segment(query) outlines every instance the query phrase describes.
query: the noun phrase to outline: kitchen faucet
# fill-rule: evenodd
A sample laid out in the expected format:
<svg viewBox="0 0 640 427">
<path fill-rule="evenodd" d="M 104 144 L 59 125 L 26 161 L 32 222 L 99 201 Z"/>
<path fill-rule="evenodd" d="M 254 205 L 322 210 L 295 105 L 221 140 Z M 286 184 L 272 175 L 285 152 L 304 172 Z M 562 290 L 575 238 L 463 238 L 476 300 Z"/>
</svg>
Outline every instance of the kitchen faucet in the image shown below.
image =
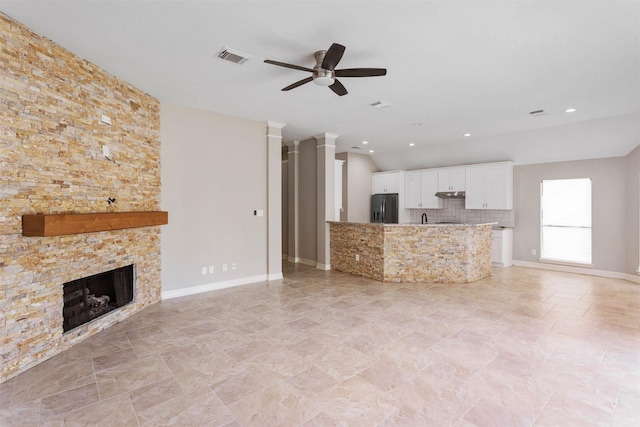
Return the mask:
<svg viewBox="0 0 640 427">
<path fill-rule="evenodd" d="M 423 212 L 421 220 L 421 224 L 424 224 L 428 222 L 427 214 Z"/>
</svg>

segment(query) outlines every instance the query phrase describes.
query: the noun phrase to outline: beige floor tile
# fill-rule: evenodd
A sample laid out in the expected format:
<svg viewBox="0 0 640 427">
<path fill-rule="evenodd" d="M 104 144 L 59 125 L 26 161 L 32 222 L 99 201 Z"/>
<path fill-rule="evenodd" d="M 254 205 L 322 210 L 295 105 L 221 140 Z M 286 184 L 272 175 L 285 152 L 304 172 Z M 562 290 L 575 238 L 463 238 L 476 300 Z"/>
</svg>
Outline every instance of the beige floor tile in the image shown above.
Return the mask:
<svg viewBox="0 0 640 427">
<path fill-rule="evenodd" d="M 56 357 L 42 363 L 29 370 L 17 377 L 11 400 L 11 404 L 16 404 L 26 402 L 53 394 L 56 394 L 95 382 L 92 364 L 90 359 L 81 360 L 58 364 L 59 360 L 67 361 L 67 358 L 60 358 Z"/>
<path fill-rule="evenodd" d="M 215 427 L 222 426 L 230 422 L 234 419 L 230 412 L 215 394 L 215 393 L 206 387 L 201 388 L 196 388 L 187 393 L 178 396 L 142 411 L 137 411 L 138 422 L 141 427 L 146 426 L 174 426 L 178 427 L 189 426 L 206 426 Z"/>
<path fill-rule="evenodd" d="M 307 359 L 317 366 L 321 370 L 328 374 L 337 381 L 342 381 L 358 374 L 373 364 L 372 360 L 364 354 L 346 345 L 341 345 L 326 352 L 322 352 L 312 355 Z"/>
<path fill-rule="evenodd" d="M 73 425 L 206 425 L 231 427 L 274 426 L 436 426 L 479 427 L 501 425 L 560 426 L 638 426 L 640 422 L 640 286 L 620 280 L 516 267 L 493 270 L 492 276 L 471 284 L 385 283 L 297 264 L 284 263 L 284 279 L 230 288 L 160 302 L 0 385 L 0 426 Z"/>
<path fill-rule="evenodd" d="M 40 425 L 40 399 L 29 401 L 0 408 L 0 426 L 7 427 L 33 427 Z"/>
<path fill-rule="evenodd" d="M 45 419 L 41 422 L 41 426 L 51 427 L 55 426 L 74 427 L 94 426 L 99 427 L 126 426 L 133 426 L 137 425 L 137 419 L 128 397 L 125 393 L 93 404 L 89 406 L 71 411 L 57 417 L 53 417 Z"/>
<path fill-rule="evenodd" d="M 140 412 L 146 410 L 182 394 L 183 391 L 177 382 L 173 377 L 168 377 L 156 382 L 141 387 L 129 392 L 129 397 L 133 407 L 136 412 Z"/>
<path fill-rule="evenodd" d="M 229 405 L 254 392 L 264 389 L 264 387 L 248 372 L 242 372 L 212 385 L 211 387 L 213 390 L 225 405 Z"/>
<path fill-rule="evenodd" d="M 150 356 L 134 360 L 128 363 L 119 365 L 113 368 L 106 369 L 95 373 L 95 378 L 101 399 L 106 399 L 113 396 L 132 391 L 149 384 L 154 383 L 172 375 L 160 356 Z"/>
<path fill-rule="evenodd" d="M 92 383 L 87 385 L 45 397 L 41 400 L 40 415 L 45 419 L 63 414 L 67 412 L 93 404 L 100 400 L 96 383 Z"/>
<path fill-rule="evenodd" d="M 333 387 L 328 389 L 312 398 L 311 401 L 320 411 L 325 413 L 341 425 L 352 426 L 375 426 L 395 412 L 398 408 L 388 396 L 376 387 L 360 378 L 354 377 L 342 382 Z"/>
<path fill-rule="evenodd" d="M 245 426 L 267 427 L 296 426 L 316 415 L 319 411 L 290 385 L 281 382 L 262 390 L 255 392 L 244 398 L 228 406 L 230 411 L 240 425 Z"/>
</svg>

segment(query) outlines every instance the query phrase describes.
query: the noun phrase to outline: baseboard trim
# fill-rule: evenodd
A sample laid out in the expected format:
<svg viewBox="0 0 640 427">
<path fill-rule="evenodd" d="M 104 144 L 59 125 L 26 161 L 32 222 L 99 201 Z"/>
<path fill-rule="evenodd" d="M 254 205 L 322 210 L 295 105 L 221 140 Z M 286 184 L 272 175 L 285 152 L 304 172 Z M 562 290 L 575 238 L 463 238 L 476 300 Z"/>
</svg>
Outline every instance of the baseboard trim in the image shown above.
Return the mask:
<svg viewBox="0 0 640 427">
<path fill-rule="evenodd" d="M 163 291 L 161 293 L 161 299 L 164 300 L 202 293 L 217 290 L 254 283 L 264 281 L 270 280 L 266 274 L 264 275 L 259 275 L 225 281 L 193 286 L 179 289 Z M 280 273 L 280 278 L 282 278 L 282 273 Z"/>
<path fill-rule="evenodd" d="M 586 268 L 563 265 L 547 263 L 542 263 L 526 261 L 513 260 L 513 265 L 518 266 L 548 270 L 582 274 L 602 277 L 620 279 L 640 283 L 640 277 L 634 277 L 633 275 L 617 272 L 602 270 L 595 270 L 591 268 Z"/>
<path fill-rule="evenodd" d="M 315 267 L 318 269 L 323 270 L 331 270 L 331 265 L 329 264 L 315 263 Z"/>
<path fill-rule="evenodd" d="M 281 271 L 280 273 L 276 273 L 270 274 L 267 275 L 267 279 L 268 281 L 277 280 L 283 279 L 283 274 Z"/>
<path fill-rule="evenodd" d="M 296 263 L 300 263 L 306 265 L 312 266 L 315 267 L 316 265 L 316 261 L 312 260 L 305 259 L 301 258 L 296 258 Z"/>
<path fill-rule="evenodd" d="M 631 281 L 635 283 L 639 283 L 640 285 L 640 276 L 632 274 L 626 274 L 625 277 L 626 280 Z"/>
</svg>

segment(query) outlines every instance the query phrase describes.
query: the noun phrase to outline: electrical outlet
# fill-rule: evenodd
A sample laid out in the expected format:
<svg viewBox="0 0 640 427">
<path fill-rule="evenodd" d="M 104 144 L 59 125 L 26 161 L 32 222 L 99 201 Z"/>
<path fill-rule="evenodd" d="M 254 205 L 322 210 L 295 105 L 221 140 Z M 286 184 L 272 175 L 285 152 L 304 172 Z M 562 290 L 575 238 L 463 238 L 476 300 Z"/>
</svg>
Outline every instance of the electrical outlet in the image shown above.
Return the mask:
<svg viewBox="0 0 640 427">
<path fill-rule="evenodd" d="M 534 255 L 534 257 L 537 253 L 536 249 L 532 249 L 531 251 L 531 255 Z"/>
<path fill-rule="evenodd" d="M 110 157 L 110 150 L 108 146 L 107 145 L 103 145 L 102 148 L 102 153 L 104 157 Z"/>
<path fill-rule="evenodd" d="M 208 270 L 209 274 L 213 274 L 214 272 L 214 266 L 209 266 Z"/>
<path fill-rule="evenodd" d="M 235 264 L 237 263 L 232 263 L 231 265 L 231 269 L 234 270 L 236 270 L 237 265 Z"/>
<path fill-rule="evenodd" d="M 108 125 L 111 125 L 111 119 L 110 117 L 105 115 L 101 115 L 101 122 Z"/>
<path fill-rule="evenodd" d="M 225 272 L 227 271 L 227 264 L 223 264 L 222 267 L 222 271 Z"/>
<path fill-rule="evenodd" d="M 359 262 L 360 258 L 359 254 L 355 254 L 355 261 L 358 262 Z"/>
<path fill-rule="evenodd" d="M 202 267 L 202 275 L 206 275 L 207 273 L 207 267 L 205 266 L 206 267 Z"/>
</svg>

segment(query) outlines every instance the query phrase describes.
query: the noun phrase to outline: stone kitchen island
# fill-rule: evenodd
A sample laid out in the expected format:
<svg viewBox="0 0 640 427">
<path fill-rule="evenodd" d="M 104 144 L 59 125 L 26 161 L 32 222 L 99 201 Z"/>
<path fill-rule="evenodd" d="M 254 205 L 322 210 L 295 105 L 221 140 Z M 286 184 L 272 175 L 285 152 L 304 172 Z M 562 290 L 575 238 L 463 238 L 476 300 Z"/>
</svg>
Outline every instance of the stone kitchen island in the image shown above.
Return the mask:
<svg viewBox="0 0 640 427">
<path fill-rule="evenodd" d="M 330 222 L 330 253 L 332 269 L 385 282 L 427 282 L 450 283 L 470 283 L 491 275 L 491 232 L 493 223 L 475 224 L 397 224 Z"/>
</svg>

